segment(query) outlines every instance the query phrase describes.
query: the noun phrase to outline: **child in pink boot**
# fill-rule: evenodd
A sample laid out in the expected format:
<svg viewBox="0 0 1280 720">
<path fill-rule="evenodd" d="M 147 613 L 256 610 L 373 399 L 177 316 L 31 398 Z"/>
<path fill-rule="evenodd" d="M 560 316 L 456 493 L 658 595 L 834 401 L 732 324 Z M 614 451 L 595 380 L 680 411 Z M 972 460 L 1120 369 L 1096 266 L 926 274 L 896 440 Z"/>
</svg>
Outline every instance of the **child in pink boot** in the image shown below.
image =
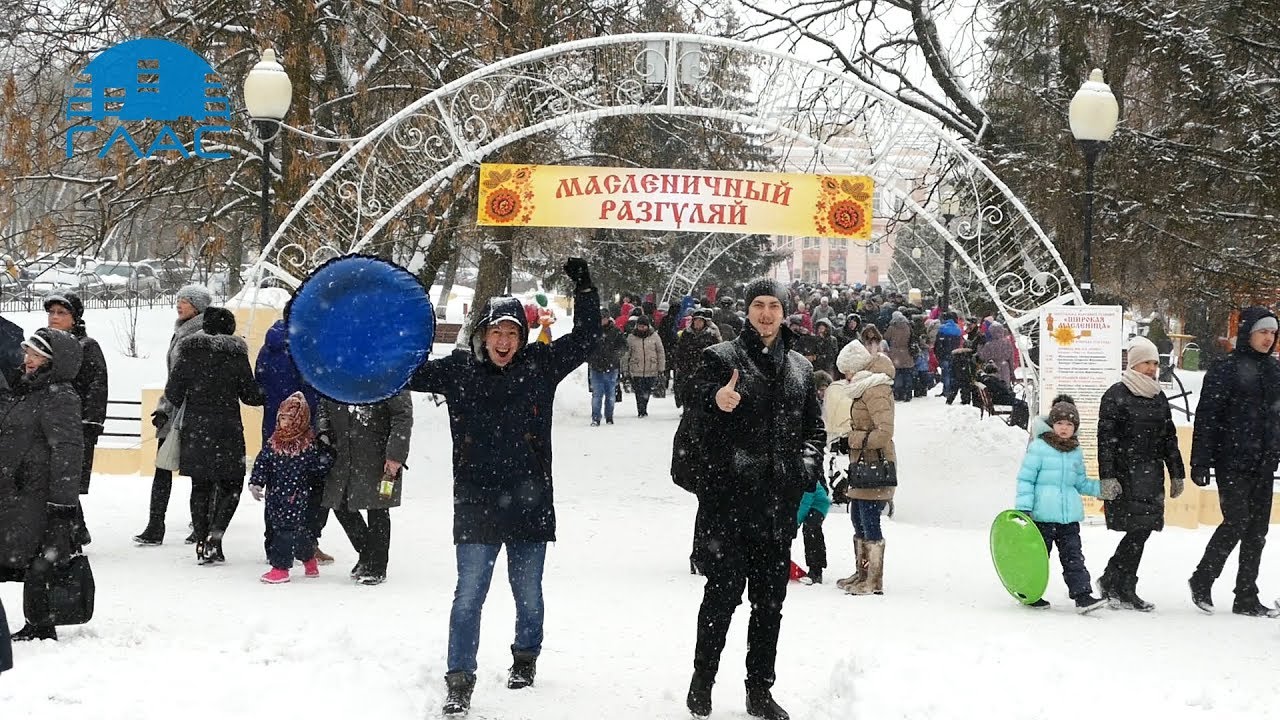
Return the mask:
<svg viewBox="0 0 1280 720">
<path fill-rule="evenodd" d="M 315 556 L 316 544 L 306 524 L 311 488 L 329 472 L 334 460 L 332 451 L 316 442 L 311 423 L 311 411 L 301 392 L 296 392 L 281 403 L 274 432 L 255 460 L 250 482 L 250 490 L 256 500 L 266 500 L 266 518 L 272 530 L 268 556 L 272 569 L 260 577 L 261 581 L 270 584 L 288 583 L 294 558 L 302 561 L 306 577 L 319 577 L 318 565 Z"/>
</svg>

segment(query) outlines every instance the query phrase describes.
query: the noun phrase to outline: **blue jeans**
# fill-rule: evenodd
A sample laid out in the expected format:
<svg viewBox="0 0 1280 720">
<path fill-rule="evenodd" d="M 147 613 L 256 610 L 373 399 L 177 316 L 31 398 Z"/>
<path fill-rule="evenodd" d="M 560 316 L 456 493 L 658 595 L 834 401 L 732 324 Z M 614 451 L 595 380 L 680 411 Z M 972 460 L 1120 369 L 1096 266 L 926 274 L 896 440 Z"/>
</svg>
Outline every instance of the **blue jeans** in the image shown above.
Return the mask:
<svg viewBox="0 0 1280 720">
<path fill-rule="evenodd" d="M 854 528 L 855 536 L 869 542 L 876 542 L 884 539 L 881 529 L 880 517 L 886 503 L 882 501 L 858 500 L 850 500 L 850 514 Z"/>
<path fill-rule="evenodd" d="M 450 618 L 448 649 L 448 673 L 476 671 L 482 609 L 490 584 L 497 557 L 503 545 L 465 543 L 455 545 L 458 577 Z M 507 571 L 516 608 L 515 643 L 510 647 L 514 651 L 540 653 L 543 639 L 544 609 L 542 591 L 542 581 L 547 543 L 506 543 Z"/>
<path fill-rule="evenodd" d="M 592 394 L 592 421 L 598 423 L 601 419 L 601 408 L 603 400 L 604 418 L 612 420 L 614 412 L 616 385 L 619 377 L 619 370 L 615 369 L 608 371 L 599 371 L 589 368 L 589 383 Z"/>
<path fill-rule="evenodd" d="M 912 388 L 913 374 L 907 369 L 900 369 L 895 375 L 893 379 L 893 392 L 895 400 L 900 401 L 910 401 L 912 394 Z"/>
<path fill-rule="evenodd" d="M 942 375 L 943 395 L 949 395 L 954 381 L 951 372 L 951 362 L 949 359 L 944 361 L 939 361 L 939 367 Z"/>
</svg>

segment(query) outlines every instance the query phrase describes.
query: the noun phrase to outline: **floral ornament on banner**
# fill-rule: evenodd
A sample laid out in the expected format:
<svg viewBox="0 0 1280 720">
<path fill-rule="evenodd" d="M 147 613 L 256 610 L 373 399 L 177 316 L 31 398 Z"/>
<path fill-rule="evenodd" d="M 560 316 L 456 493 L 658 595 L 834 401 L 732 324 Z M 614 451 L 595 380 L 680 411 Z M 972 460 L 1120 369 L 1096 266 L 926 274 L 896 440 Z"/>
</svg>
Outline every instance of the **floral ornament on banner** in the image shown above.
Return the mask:
<svg viewBox="0 0 1280 720">
<path fill-rule="evenodd" d="M 535 207 L 533 202 L 534 194 L 531 183 L 535 168 L 531 166 L 523 166 L 513 169 L 492 169 L 481 175 L 481 211 L 487 220 L 499 224 L 512 223 L 518 219 L 520 224 L 528 224 Z"/>
<path fill-rule="evenodd" d="M 866 234 L 871 221 L 872 182 L 870 178 L 843 178 L 819 175 L 820 193 L 815 206 L 814 225 L 819 236 L 854 237 Z"/>
</svg>

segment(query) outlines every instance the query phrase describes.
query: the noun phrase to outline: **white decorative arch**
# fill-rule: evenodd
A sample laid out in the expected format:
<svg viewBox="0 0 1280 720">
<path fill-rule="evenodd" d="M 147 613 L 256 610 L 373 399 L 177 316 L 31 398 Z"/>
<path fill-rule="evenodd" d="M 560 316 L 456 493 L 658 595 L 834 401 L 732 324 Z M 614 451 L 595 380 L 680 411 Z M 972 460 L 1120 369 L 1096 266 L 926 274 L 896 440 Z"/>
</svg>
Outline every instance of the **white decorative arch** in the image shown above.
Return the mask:
<svg viewBox="0 0 1280 720">
<path fill-rule="evenodd" d="M 494 63 L 432 92 L 395 114 L 359 141 L 316 180 L 278 228 L 251 277 L 315 266 L 318 253 L 359 250 L 383 234 L 413 232 L 403 223 L 405 213 L 466 166 L 475 164 L 516 141 L 546 132 L 573 140 L 572 128 L 607 117 L 650 114 L 711 118 L 740 124 L 763 133 L 776 156 L 775 170 L 868 174 L 876 180 L 876 213 L 886 207 L 916 216 L 953 247 L 954 253 L 991 297 L 1005 321 L 1027 333 L 1041 305 L 1083 300 L 1056 248 L 1025 207 L 967 143 L 927 115 L 850 76 L 785 53 L 727 39 L 696 35 L 656 33 L 605 36 L 549 47 Z M 717 254 L 709 249 L 725 247 L 733 238 L 694 246 L 704 259 L 689 258 L 681 277 L 697 279 Z M 939 192 L 943 186 L 956 195 L 965 213 L 948 225 L 941 216 Z"/>
</svg>

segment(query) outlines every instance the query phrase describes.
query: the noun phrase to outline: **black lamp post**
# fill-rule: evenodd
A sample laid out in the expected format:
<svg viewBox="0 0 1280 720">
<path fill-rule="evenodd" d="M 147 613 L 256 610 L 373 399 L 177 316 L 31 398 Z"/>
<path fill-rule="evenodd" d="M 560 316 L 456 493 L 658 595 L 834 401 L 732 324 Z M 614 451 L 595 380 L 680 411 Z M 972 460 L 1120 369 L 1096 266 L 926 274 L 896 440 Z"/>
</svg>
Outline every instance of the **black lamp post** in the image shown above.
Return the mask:
<svg viewBox="0 0 1280 720">
<path fill-rule="evenodd" d="M 950 311 L 949 298 L 952 258 L 952 246 L 950 240 L 944 236 L 943 241 L 944 248 L 943 269 L 943 285 L 940 303 L 940 317 Z M 959 197 L 953 193 L 944 198 L 941 206 L 944 223 L 949 233 L 953 222 L 959 212 Z"/>
<path fill-rule="evenodd" d="M 291 104 L 292 87 L 290 79 L 277 59 L 273 49 L 265 49 L 260 60 L 251 70 L 244 83 L 244 93 L 246 108 L 262 143 L 261 196 L 261 225 L 260 250 L 265 250 L 271 235 L 271 213 L 270 200 L 271 168 L 270 159 L 275 139 L 279 134 L 282 122 Z"/>
<path fill-rule="evenodd" d="M 1084 230 L 1082 250 L 1083 262 L 1080 286 L 1083 299 L 1087 305 L 1091 300 L 1093 292 L 1091 269 L 1091 253 L 1094 187 L 1094 171 L 1096 162 L 1114 133 L 1118 120 L 1118 104 L 1108 85 L 1104 82 L 1101 70 L 1095 68 L 1073 98 L 1069 107 L 1069 124 L 1073 135 L 1081 147 L 1086 164 L 1086 184 L 1084 202 Z"/>
</svg>

